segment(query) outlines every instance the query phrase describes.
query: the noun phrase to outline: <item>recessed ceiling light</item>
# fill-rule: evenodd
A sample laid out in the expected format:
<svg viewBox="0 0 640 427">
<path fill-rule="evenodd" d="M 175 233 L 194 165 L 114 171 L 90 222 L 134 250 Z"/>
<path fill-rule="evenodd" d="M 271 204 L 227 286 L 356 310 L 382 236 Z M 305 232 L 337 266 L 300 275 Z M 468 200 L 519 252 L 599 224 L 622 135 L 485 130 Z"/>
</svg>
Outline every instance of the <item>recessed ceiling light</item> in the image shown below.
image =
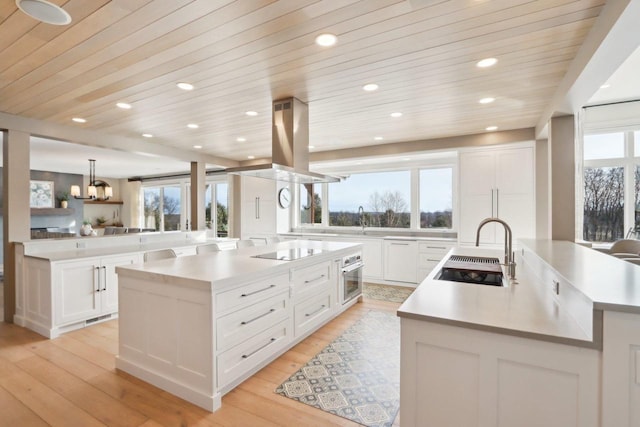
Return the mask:
<svg viewBox="0 0 640 427">
<path fill-rule="evenodd" d="M 130 109 L 132 108 L 131 104 L 126 103 L 122 102 L 119 102 L 115 105 L 119 108 L 124 109 Z"/>
<path fill-rule="evenodd" d="M 255 159 L 255 156 L 250 155 L 246 157 L 249 159 Z"/>
<path fill-rule="evenodd" d="M 147 133 L 143 133 L 142 136 L 146 138 L 152 138 L 153 136 L 153 134 Z"/>
<path fill-rule="evenodd" d="M 337 41 L 337 37 L 333 34 L 328 33 L 324 33 L 316 37 L 315 42 L 317 44 L 321 46 L 325 47 L 334 46 Z"/>
<path fill-rule="evenodd" d="M 496 64 L 498 60 L 495 58 L 486 58 L 477 62 L 476 66 L 482 68 L 490 67 Z"/>
<path fill-rule="evenodd" d="M 402 116 L 403 114 L 400 112 L 394 112 L 389 115 L 394 118 L 398 118 Z"/>
<path fill-rule="evenodd" d="M 605 89 L 610 87 L 610 84 L 606 83 L 600 86 L 601 89 Z"/>
<path fill-rule="evenodd" d="M 245 142 L 246 140 L 247 139 L 243 137 L 240 137 L 236 138 L 236 141 L 239 142 Z"/>
<path fill-rule="evenodd" d="M 75 117 L 71 119 L 73 120 L 72 121 L 79 123 L 86 123 L 87 120 L 83 118 Z"/>
<path fill-rule="evenodd" d="M 356 165 L 361 165 L 364 163 L 360 162 L 356 162 Z"/>
<path fill-rule="evenodd" d="M 187 126 L 188 128 L 195 129 L 199 128 L 199 125 L 194 123 L 189 123 Z"/>
<path fill-rule="evenodd" d="M 376 136 L 375 138 L 374 136 L 374 140 L 378 141 L 382 141 L 384 138 L 380 136 Z"/>
<path fill-rule="evenodd" d="M 479 103 L 483 104 L 487 104 L 491 103 L 495 101 L 495 98 L 490 97 L 486 97 L 479 100 Z"/>
<path fill-rule="evenodd" d="M 194 145 L 193 148 L 196 149 L 200 149 L 203 147 L 200 145 Z"/>
<path fill-rule="evenodd" d="M 308 147 L 309 149 L 313 149 L 316 147 L 313 145 L 309 145 Z"/>
<path fill-rule="evenodd" d="M 247 111 L 244 113 L 248 116 L 256 116 L 259 114 L 255 111 Z"/>
<path fill-rule="evenodd" d="M 406 161 L 412 160 L 408 157 L 406 157 L 401 160 Z"/>
<path fill-rule="evenodd" d="M 494 131 L 498 129 L 498 127 L 496 126 L 488 126 L 487 128 L 486 126 L 486 131 Z"/>
<path fill-rule="evenodd" d="M 71 17 L 63 8 L 44 0 L 17 0 L 16 4 L 22 12 L 35 19 L 49 24 L 58 25 L 68 25 L 71 21 Z"/>
<path fill-rule="evenodd" d="M 194 87 L 192 84 L 184 82 L 179 82 L 178 84 L 177 82 L 177 87 L 181 89 L 186 91 L 190 91 L 194 89 Z"/>
<path fill-rule="evenodd" d="M 368 91 L 374 91 L 378 89 L 380 87 L 376 84 L 372 83 L 368 84 L 366 84 L 363 86 L 363 90 Z"/>
</svg>

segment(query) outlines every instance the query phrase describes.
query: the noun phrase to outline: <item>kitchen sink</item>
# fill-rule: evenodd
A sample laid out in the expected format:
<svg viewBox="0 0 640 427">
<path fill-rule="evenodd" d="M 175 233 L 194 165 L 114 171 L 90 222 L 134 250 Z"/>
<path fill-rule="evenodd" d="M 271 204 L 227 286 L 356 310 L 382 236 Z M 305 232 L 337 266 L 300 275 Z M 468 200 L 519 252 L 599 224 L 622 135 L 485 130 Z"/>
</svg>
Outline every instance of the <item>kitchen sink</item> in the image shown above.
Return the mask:
<svg viewBox="0 0 640 427">
<path fill-rule="evenodd" d="M 505 278 L 498 258 L 460 255 L 451 255 L 444 264 L 441 270 L 440 275 L 435 278 L 438 280 L 443 280 L 493 286 L 504 286 Z"/>
</svg>

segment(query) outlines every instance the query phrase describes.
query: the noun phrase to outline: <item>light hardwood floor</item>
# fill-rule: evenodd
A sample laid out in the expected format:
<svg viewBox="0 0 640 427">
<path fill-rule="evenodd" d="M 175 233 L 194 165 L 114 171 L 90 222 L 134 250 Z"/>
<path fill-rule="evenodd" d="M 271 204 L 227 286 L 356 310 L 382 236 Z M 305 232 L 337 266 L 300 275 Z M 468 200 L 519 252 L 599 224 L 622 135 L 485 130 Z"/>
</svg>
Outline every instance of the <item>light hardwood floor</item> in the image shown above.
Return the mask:
<svg viewBox="0 0 640 427">
<path fill-rule="evenodd" d="M 356 423 L 275 394 L 274 389 L 370 309 L 395 312 L 400 304 L 366 299 L 317 331 L 223 397 L 221 410 L 210 413 L 116 369 L 114 357 L 118 346 L 118 322 L 114 320 L 71 332 L 53 340 L 46 339 L 24 328 L 0 322 L 0 426 L 145 426 L 358 426 Z"/>
</svg>

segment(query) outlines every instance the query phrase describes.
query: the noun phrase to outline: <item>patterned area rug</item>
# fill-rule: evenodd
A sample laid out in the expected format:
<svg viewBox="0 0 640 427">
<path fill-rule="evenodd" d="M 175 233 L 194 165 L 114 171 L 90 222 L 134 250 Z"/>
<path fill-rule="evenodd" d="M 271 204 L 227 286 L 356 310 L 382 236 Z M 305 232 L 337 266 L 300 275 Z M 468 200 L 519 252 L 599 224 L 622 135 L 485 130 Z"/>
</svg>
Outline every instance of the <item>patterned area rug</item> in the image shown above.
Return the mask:
<svg viewBox="0 0 640 427">
<path fill-rule="evenodd" d="M 384 312 L 370 311 L 314 357 L 302 368 L 276 389 L 276 393 L 367 426 L 392 426 L 399 408 L 400 342 L 400 322 L 397 316 Z"/>
<path fill-rule="evenodd" d="M 363 286 L 363 296 L 366 298 L 400 303 L 404 302 L 415 289 L 415 288 L 404 287 L 364 283 Z"/>
</svg>

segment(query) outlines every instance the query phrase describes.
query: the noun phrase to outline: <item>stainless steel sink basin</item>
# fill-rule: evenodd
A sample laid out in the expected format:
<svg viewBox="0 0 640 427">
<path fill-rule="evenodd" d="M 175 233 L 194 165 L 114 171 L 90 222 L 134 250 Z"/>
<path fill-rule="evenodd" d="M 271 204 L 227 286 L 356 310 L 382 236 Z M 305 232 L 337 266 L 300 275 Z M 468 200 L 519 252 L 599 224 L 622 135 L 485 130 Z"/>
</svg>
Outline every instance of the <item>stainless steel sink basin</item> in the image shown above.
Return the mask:
<svg viewBox="0 0 640 427">
<path fill-rule="evenodd" d="M 460 255 L 451 255 L 444 264 L 439 276 L 435 279 L 484 285 L 497 286 L 504 286 L 505 278 L 498 258 Z"/>
</svg>

